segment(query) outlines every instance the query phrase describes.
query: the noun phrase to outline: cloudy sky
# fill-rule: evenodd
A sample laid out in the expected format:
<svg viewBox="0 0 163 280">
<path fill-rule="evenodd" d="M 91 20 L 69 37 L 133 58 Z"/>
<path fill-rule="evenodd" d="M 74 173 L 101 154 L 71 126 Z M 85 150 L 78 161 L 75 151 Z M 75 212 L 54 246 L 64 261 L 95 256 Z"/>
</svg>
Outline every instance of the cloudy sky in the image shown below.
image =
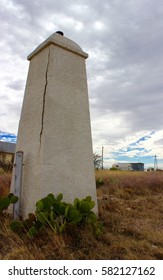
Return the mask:
<svg viewBox="0 0 163 280">
<path fill-rule="evenodd" d="M 163 169 L 163 65 L 163 0 L 141 0 L 62 0 L 0 0 L 0 50 L 0 136 L 1 140 L 15 141 L 14 136 L 17 132 L 29 63 L 26 58 L 42 41 L 58 30 L 62 30 L 67 37 L 73 40 L 81 46 L 83 50 L 89 54 L 87 61 L 87 70 L 90 108 L 93 144 L 93 149 L 95 153 L 101 154 L 102 146 L 104 147 L 104 166 L 110 166 L 115 162 L 144 162 L 146 167 L 154 165 L 154 158 L 156 154 L 159 167 Z"/>
</svg>

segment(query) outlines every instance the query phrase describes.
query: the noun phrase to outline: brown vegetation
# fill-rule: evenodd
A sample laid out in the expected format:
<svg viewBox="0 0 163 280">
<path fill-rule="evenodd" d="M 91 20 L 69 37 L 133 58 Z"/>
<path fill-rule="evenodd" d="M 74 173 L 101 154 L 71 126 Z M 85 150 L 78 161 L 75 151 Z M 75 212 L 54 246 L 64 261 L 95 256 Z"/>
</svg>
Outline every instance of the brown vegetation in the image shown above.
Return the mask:
<svg viewBox="0 0 163 280">
<path fill-rule="evenodd" d="M 49 229 L 40 236 L 33 239 L 23 236 L 18 236 L 9 229 L 8 225 L 9 221 L 9 217 L 1 217 L 0 226 L 0 259 L 102 259 L 143 260 L 148 259 L 152 260 L 163 259 L 163 172 L 132 172 L 112 171 L 100 170 L 96 172 L 96 179 L 101 182 L 97 188 L 99 211 L 99 220 L 103 223 L 104 230 L 101 236 L 95 237 L 89 227 L 83 228 L 70 228 L 64 235 L 54 235 Z M 4 193 L 8 192 L 9 178 L 7 174 L 0 177 L 0 195 Z"/>
<path fill-rule="evenodd" d="M 7 173 L 3 174 L 1 174 L 0 177 L 0 197 L 7 195 L 9 192 L 11 180 L 11 175 Z"/>
</svg>

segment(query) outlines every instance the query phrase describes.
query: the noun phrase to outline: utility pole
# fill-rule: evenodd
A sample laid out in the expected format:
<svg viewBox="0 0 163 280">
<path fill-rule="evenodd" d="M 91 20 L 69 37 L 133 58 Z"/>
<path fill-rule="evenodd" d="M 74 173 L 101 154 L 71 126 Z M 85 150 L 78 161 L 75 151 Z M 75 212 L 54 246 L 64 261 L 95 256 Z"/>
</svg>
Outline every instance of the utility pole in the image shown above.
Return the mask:
<svg viewBox="0 0 163 280">
<path fill-rule="evenodd" d="M 103 153 L 104 147 L 102 145 L 102 171 L 103 169 Z"/>
<path fill-rule="evenodd" d="M 155 172 L 158 168 L 157 160 L 157 156 L 155 154 L 154 163 L 154 170 Z"/>
</svg>

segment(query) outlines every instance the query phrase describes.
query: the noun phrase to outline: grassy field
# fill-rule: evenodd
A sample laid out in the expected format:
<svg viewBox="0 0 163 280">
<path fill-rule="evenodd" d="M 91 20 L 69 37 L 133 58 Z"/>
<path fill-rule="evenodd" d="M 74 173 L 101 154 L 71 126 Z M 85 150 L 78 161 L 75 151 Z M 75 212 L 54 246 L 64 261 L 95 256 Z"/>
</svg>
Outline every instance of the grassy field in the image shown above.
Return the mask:
<svg viewBox="0 0 163 280">
<path fill-rule="evenodd" d="M 79 259 L 91 259 L 134 260 L 159 260 L 163 259 L 163 172 L 128 172 L 100 170 L 96 171 L 97 189 L 99 213 L 99 219 L 103 225 L 104 230 L 101 236 L 95 237 L 89 228 L 71 228 L 67 233 L 60 235 L 54 235 L 49 229 L 38 238 L 31 239 L 25 236 L 19 237 L 9 229 L 8 225 L 10 217 L 6 216 L 0 218 L 0 259 Z M 0 175 L 0 196 L 9 192 L 10 175 Z"/>
</svg>

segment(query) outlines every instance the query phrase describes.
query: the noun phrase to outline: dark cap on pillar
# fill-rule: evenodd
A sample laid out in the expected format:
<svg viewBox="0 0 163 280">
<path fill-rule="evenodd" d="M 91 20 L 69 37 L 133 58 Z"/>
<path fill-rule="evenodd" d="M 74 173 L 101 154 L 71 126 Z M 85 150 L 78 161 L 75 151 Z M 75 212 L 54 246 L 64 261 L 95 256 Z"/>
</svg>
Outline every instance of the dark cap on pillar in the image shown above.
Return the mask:
<svg viewBox="0 0 163 280">
<path fill-rule="evenodd" d="M 64 33 L 61 31 L 57 31 L 55 32 L 61 35 L 64 36 Z"/>
</svg>

